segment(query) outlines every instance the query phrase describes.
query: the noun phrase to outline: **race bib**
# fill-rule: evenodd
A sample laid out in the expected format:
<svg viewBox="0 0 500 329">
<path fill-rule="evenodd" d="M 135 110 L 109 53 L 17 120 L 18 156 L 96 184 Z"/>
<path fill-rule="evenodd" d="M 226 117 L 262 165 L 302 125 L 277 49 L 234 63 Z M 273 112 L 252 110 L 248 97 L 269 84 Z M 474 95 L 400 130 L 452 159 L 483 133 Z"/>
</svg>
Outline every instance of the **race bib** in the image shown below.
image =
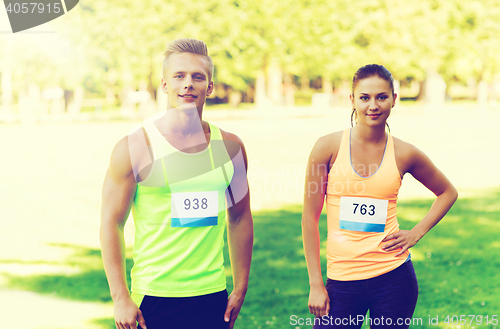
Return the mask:
<svg viewBox="0 0 500 329">
<path fill-rule="evenodd" d="M 388 200 L 354 197 L 341 197 L 340 202 L 339 227 L 346 230 L 365 232 L 384 232 L 387 216 Z"/>
<path fill-rule="evenodd" d="M 218 191 L 209 191 L 207 192 L 194 192 L 172 193 L 171 198 L 171 227 L 196 227 L 217 225 L 218 221 Z"/>
</svg>

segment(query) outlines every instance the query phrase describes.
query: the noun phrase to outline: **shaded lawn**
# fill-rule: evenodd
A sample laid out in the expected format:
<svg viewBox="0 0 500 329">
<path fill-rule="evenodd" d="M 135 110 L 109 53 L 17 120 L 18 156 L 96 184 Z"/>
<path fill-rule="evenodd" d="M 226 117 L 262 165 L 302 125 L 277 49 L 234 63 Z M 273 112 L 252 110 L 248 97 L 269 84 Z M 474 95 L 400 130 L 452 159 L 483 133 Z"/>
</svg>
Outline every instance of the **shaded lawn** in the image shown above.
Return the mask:
<svg viewBox="0 0 500 329">
<path fill-rule="evenodd" d="M 488 315 L 491 323 L 491 315 L 500 315 L 500 274 L 497 270 L 500 266 L 499 252 L 500 220 L 500 190 L 493 190 L 473 198 L 460 199 L 441 223 L 437 226 L 412 249 L 412 257 L 420 288 L 419 298 L 414 318 L 422 318 L 422 324 L 411 326 L 415 328 L 457 328 L 443 323 L 447 315 L 461 315 Z M 307 307 L 309 289 L 306 265 L 303 254 L 300 223 L 301 219 L 301 206 L 289 206 L 282 210 L 262 211 L 254 213 L 255 229 L 255 246 L 248 293 L 235 328 L 309 328 L 304 326 L 290 324 L 290 316 L 295 315 L 299 318 L 312 318 Z M 100 250 L 68 245 L 74 249 L 74 255 L 66 261 L 81 267 L 81 273 L 74 275 L 56 275 L 22 276 L 8 275 L 9 287 L 55 295 L 61 298 L 90 301 L 111 301 L 105 276 L 100 263 Z M 433 201 L 420 200 L 399 202 L 398 215 L 402 229 L 410 229 L 424 216 Z M 325 274 L 326 214 L 320 218 L 320 229 L 322 240 L 322 269 Z M 494 328 L 494 325 L 479 324 L 476 317 L 470 326 L 471 317 L 467 317 L 465 328 Z M 95 320 L 105 328 L 114 328 L 114 320 L 110 318 Z M 439 326 L 429 325 L 429 318 L 439 317 Z M 127 259 L 127 280 L 133 263 L 131 259 Z M 228 270 L 228 291 L 232 290 L 232 279 Z M 226 245 L 224 252 L 227 266 L 229 266 L 229 258 Z"/>
</svg>

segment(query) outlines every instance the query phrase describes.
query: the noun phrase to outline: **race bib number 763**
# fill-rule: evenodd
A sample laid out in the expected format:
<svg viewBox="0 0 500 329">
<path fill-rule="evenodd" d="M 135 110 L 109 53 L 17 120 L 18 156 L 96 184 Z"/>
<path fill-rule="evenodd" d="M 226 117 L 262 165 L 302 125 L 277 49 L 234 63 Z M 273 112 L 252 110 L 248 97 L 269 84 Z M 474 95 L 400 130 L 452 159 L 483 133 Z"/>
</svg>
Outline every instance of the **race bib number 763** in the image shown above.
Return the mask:
<svg viewBox="0 0 500 329">
<path fill-rule="evenodd" d="M 339 227 L 342 229 L 363 232 L 384 232 L 387 216 L 388 200 L 375 199 L 371 198 L 351 197 L 341 197 L 340 202 Z"/>
</svg>

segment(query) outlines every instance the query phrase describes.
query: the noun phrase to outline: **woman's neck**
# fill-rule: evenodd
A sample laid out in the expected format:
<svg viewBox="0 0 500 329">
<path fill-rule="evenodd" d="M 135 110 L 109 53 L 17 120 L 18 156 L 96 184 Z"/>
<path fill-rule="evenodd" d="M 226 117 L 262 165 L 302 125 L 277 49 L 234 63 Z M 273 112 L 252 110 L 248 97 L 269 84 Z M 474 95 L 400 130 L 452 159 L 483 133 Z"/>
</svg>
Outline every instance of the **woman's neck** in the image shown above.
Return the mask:
<svg viewBox="0 0 500 329">
<path fill-rule="evenodd" d="M 374 126 L 374 127 L 358 124 L 352 128 L 352 136 L 356 139 L 364 143 L 377 144 L 381 142 L 385 142 L 386 139 L 385 126 Z"/>
</svg>

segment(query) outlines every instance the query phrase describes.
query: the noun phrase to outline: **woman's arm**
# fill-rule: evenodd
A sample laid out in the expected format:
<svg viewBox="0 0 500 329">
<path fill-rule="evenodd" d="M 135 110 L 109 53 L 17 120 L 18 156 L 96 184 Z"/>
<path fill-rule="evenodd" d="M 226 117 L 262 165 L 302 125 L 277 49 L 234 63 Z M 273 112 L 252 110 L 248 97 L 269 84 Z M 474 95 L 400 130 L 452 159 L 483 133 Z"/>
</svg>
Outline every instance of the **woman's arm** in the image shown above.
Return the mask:
<svg viewBox="0 0 500 329">
<path fill-rule="evenodd" d="M 437 197 L 426 216 L 410 231 L 401 230 L 398 232 L 387 236 L 382 242 L 391 241 L 382 247 L 386 250 L 391 251 L 400 248 L 401 250 L 394 256 L 399 256 L 414 245 L 433 227 L 445 216 L 456 200 L 458 196 L 457 190 L 445 176 L 432 162 L 425 154 L 414 146 L 410 146 L 408 172 L 437 196 Z"/>
<path fill-rule="evenodd" d="M 321 270 L 320 257 L 320 236 L 318 226 L 319 219 L 323 206 L 327 186 L 329 166 L 332 156 L 333 142 L 331 134 L 319 139 L 314 146 L 308 159 L 304 193 L 304 203 L 302 221 L 302 231 L 305 256 L 308 270 L 310 287 L 309 304 L 309 311 L 317 317 L 329 314 L 329 301 L 328 294 L 324 286 Z"/>
</svg>

